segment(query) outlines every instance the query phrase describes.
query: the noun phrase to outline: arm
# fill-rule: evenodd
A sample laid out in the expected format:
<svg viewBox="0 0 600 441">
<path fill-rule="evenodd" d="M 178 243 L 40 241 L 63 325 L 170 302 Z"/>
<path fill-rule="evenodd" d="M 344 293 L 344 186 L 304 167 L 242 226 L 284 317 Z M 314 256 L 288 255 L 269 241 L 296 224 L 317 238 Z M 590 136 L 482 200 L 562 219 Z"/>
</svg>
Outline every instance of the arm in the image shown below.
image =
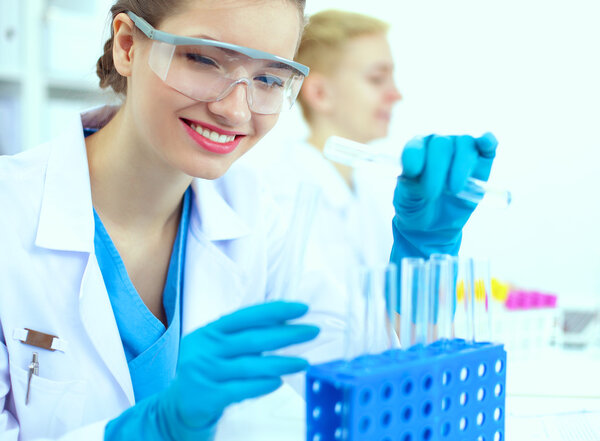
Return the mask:
<svg viewBox="0 0 600 441">
<path fill-rule="evenodd" d="M 301 358 L 267 355 L 262 353 L 313 339 L 318 334 L 318 328 L 308 325 L 287 324 L 287 321 L 304 315 L 308 308 L 300 303 L 273 302 L 245 308 L 223 317 L 193 332 L 182 339 L 176 376 L 167 389 L 136 404 L 111 421 L 100 421 L 69 432 L 59 438 L 36 438 L 29 441 L 115 441 L 137 439 L 152 441 L 207 441 L 213 439 L 217 423 L 223 411 L 228 405 L 272 392 L 281 385 L 281 376 L 305 369 L 308 363 Z M 17 419 L 10 411 L 7 398 L 11 389 L 8 352 L 4 342 L 0 342 L 0 436 L 3 441 L 21 441 L 24 436 Z"/>
</svg>

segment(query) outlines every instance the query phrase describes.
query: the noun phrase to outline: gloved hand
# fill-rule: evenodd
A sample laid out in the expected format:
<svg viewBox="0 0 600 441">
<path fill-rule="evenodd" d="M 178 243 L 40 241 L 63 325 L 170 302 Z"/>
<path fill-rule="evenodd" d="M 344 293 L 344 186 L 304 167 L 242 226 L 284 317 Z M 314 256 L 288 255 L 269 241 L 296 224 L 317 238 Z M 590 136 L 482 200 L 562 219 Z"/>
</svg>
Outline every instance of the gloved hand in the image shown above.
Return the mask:
<svg viewBox="0 0 600 441">
<path fill-rule="evenodd" d="M 466 136 L 441 136 L 433 135 L 415 138 L 407 143 L 402 154 L 403 173 L 398 179 L 394 197 L 395 216 L 393 222 L 394 243 L 390 260 L 400 266 L 402 257 L 421 257 L 426 259 L 433 253 L 457 255 L 462 237 L 462 229 L 476 207 L 475 203 L 459 199 L 453 195 L 463 189 L 469 177 L 486 181 L 489 176 L 497 145 L 497 141 L 491 132 L 477 138 Z"/>
<path fill-rule="evenodd" d="M 309 341 L 317 336 L 319 328 L 310 325 L 288 324 L 287 320 L 298 318 L 307 312 L 308 307 L 301 303 L 277 301 L 244 308 L 223 317 L 193 332 L 182 339 L 176 376 L 167 389 L 138 403 L 107 424 L 105 435 L 105 441 L 140 439 L 151 441 L 204 441 L 214 438 L 216 424 L 224 409 L 230 404 L 269 393 L 277 389 L 282 383 L 281 376 L 304 370 L 308 364 L 305 359 L 261 354 L 294 344 Z"/>
</svg>

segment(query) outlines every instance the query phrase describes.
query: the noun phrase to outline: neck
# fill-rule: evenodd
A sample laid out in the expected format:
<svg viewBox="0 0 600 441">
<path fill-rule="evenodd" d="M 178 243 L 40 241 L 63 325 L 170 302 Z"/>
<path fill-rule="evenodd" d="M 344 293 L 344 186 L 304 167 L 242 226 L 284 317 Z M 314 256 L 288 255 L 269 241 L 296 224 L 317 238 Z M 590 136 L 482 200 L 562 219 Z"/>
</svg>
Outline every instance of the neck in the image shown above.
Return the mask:
<svg viewBox="0 0 600 441">
<path fill-rule="evenodd" d="M 141 142 L 132 131 L 133 122 L 129 120 L 123 106 L 104 128 L 86 139 L 91 185 L 93 205 L 103 219 L 120 228 L 132 227 L 137 231 L 159 231 L 172 225 L 177 219 L 183 194 L 191 182 L 192 178 L 170 167 L 149 148 L 141 146 Z"/>
</svg>

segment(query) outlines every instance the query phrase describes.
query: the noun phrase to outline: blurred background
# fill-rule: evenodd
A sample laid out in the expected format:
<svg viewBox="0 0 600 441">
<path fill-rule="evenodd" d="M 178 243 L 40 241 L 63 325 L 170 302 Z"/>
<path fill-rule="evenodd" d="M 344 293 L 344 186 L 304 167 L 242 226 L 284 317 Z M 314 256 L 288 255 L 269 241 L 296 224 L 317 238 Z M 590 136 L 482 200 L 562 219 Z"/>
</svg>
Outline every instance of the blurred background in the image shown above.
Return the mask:
<svg viewBox="0 0 600 441">
<path fill-rule="evenodd" d="M 461 254 L 490 257 L 494 277 L 518 287 L 557 295 L 561 306 L 595 308 L 600 302 L 600 141 L 596 133 L 600 117 L 600 3 L 596 0 L 452 0 L 391 1 L 387 0 L 308 0 L 307 13 L 333 8 L 345 9 L 372 15 L 391 23 L 390 41 L 396 64 L 396 80 L 404 99 L 396 106 L 389 138 L 376 142 L 383 148 L 397 153 L 411 136 L 433 133 L 446 134 L 494 132 L 500 143 L 491 181 L 512 191 L 514 201 L 508 210 L 481 206 L 467 225 Z M 108 33 L 107 13 L 112 0 L 0 0 L 0 153 L 15 153 L 44 141 L 61 132 L 66 114 L 116 99 L 96 88 L 95 64 Z M 282 116 L 277 127 L 252 153 L 268 157 L 269 150 L 306 134 L 306 128 L 297 109 Z"/>
</svg>

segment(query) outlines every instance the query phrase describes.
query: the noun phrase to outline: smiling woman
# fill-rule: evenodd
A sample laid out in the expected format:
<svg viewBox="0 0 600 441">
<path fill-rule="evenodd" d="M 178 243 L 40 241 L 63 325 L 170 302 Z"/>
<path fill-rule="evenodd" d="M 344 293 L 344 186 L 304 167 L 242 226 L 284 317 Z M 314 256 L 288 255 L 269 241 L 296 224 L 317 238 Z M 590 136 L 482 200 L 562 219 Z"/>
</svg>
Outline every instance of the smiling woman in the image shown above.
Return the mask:
<svg viewBox="0 0 600 441">
<path fill-rule="evenodd" d="M 14 157 L 0 157 L 0 207 L 12 207 L 0 219 L 0 439 L 10 441 L 103 439 L 109 441 L 139 439 L 153 441 L 224 440 L 235 427 L 244 431 L 228 438 L 236 440 L 294 439 L 302 435 L 302 426 L 292 433 L 274 425 L 270 407 L 280 413 L 301 396 L 281 380 L 284 375 L 300 372 L 310 363 L 340 358 L 346 326 L 344 295 L 321 271 L 295 291 L 299 302 L 289 301 L 276 281 L 292 278 L 285 265 L 286 235 L 279 211 L 257 174 L 245 167 L 230 167 L 275 125 L 280 112 L 292 106 L 309 69 L 294 60 L 303 24 L 303 2 L 288 0 L 120 0 L 112 9 L 112 33 L 98 67 L 101 84 L 123 95 L 122 105 L 98 107 L 73 117 L 62 137 Z M 452 175 L 454 181 L 466 180 L 470 173 L 487 174 L 496 144 L 490 139 L 461 138 L 459 152 L 454 138 L 432 137 L 412 144 L 422 162 L 411 164 L 416 176 L 404 179 L 395 204 L 416 222 L 396 222 L 400 244 L 410 243 L 410 252 L 427 252 L 438 244 L 460 245 L 460 229 L 475 207 L 461 205 L 459 221 L 443 210 L 447 201 L 434 192 Z M 459 235 L 441 241 L 421 230 L 431 206 L 445 215 L 433 226 Z M 469 161 L 458 166 L 452 161 L 463 156 Z M 256 417 L 248 428 L 248 408 Z M 407 245 L 394 254 L 398 262 Z M 289 322 L 302 317 L 304 324 Z"/>
</svg>

